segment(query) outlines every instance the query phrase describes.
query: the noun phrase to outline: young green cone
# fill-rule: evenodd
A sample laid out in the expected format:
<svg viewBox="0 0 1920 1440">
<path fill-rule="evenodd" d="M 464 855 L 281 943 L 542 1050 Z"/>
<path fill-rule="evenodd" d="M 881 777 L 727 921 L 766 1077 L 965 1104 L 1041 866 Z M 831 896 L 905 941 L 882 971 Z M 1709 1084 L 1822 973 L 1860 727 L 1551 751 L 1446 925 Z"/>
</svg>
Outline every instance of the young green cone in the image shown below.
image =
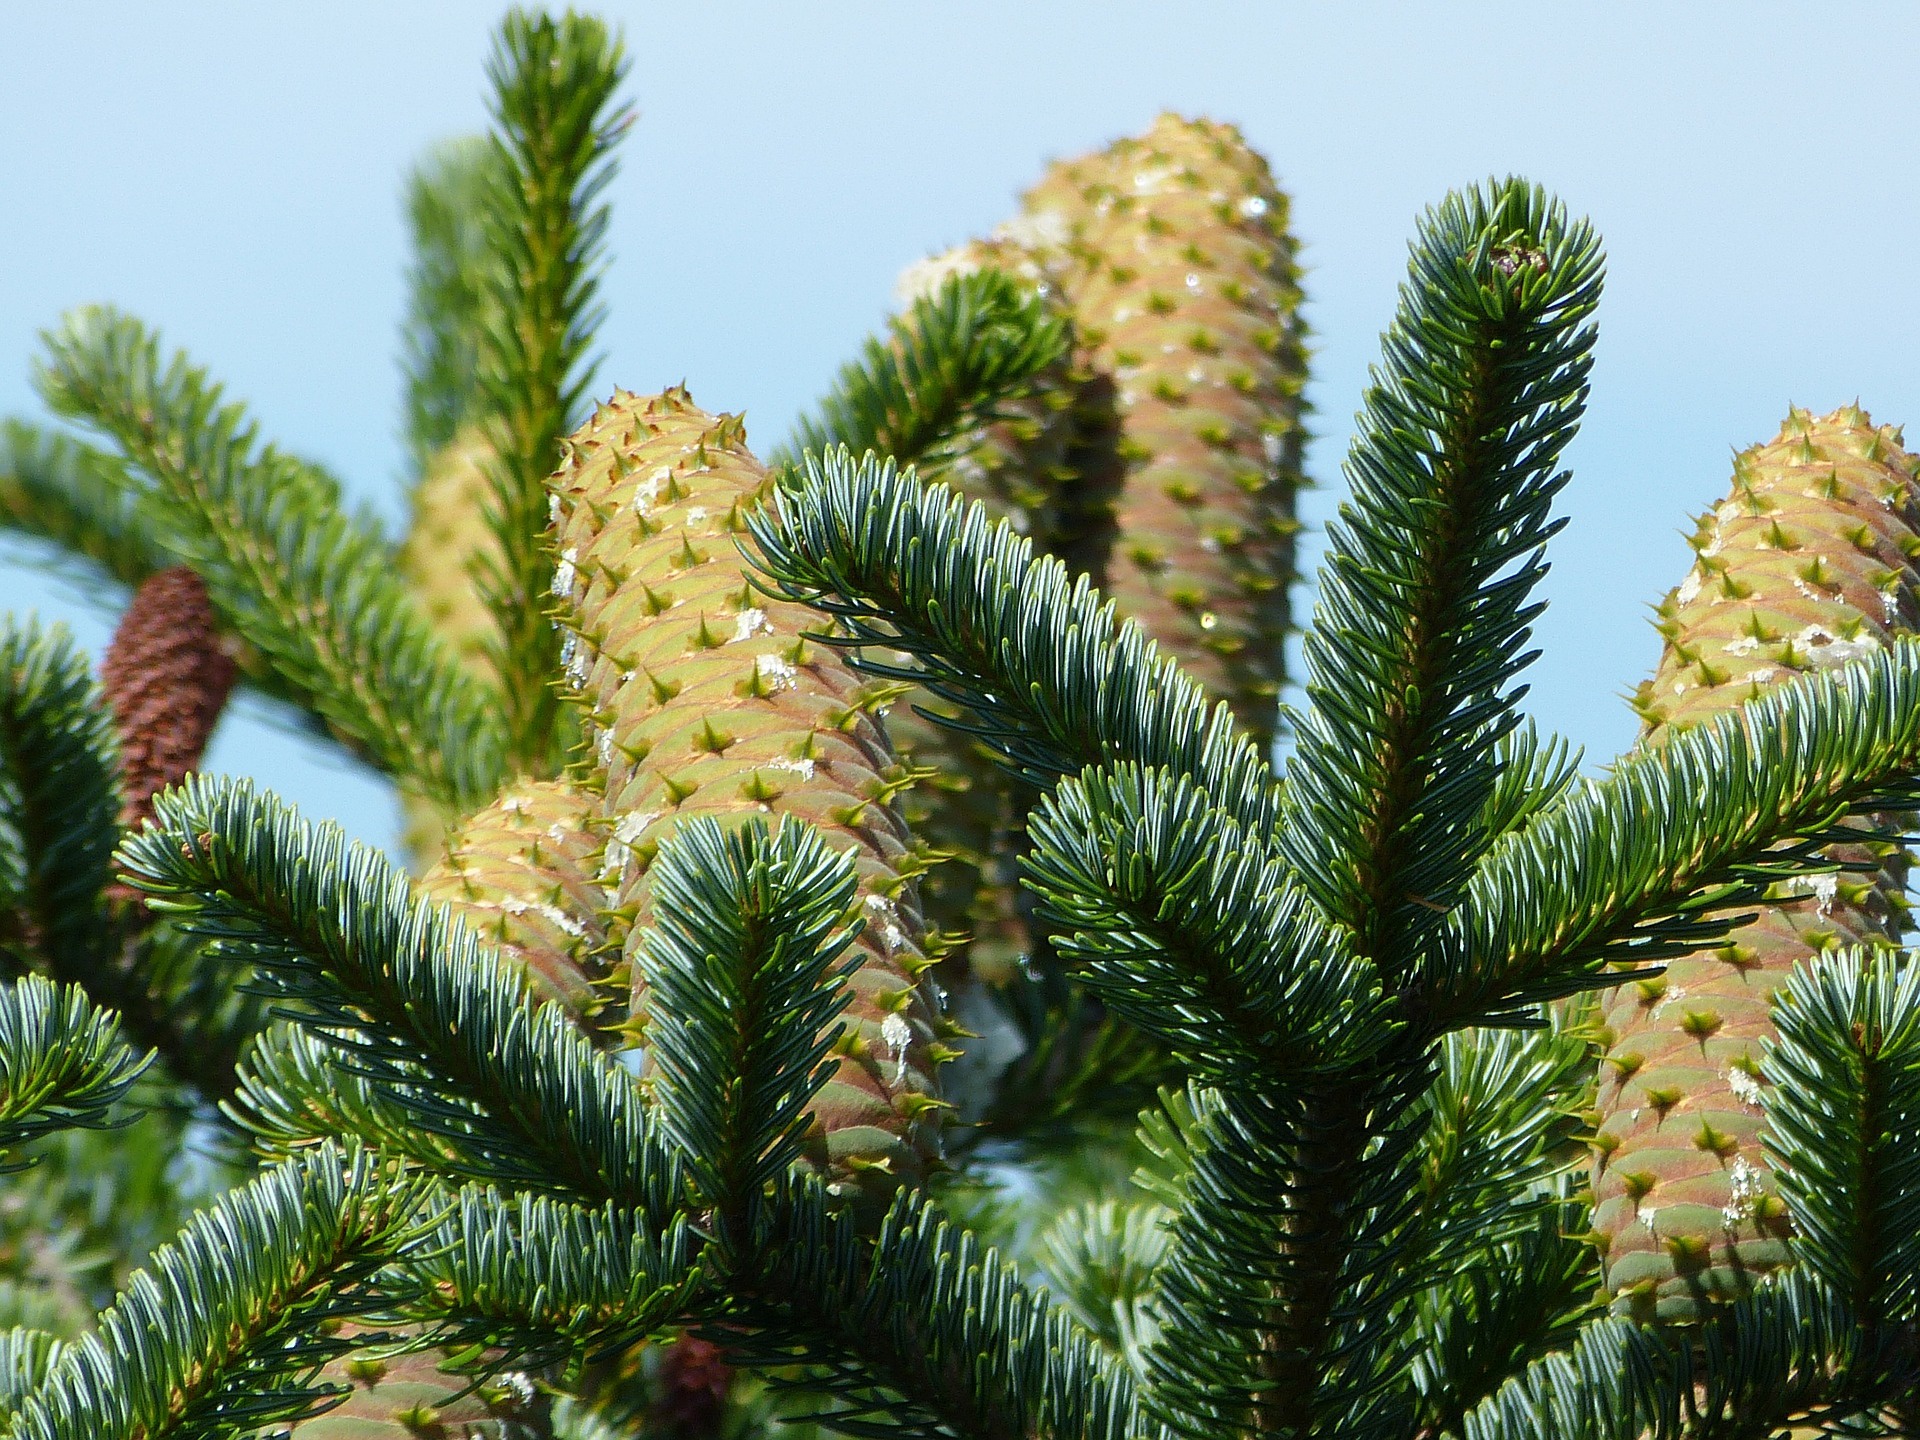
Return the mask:
<svg viewBox="0 0 1920 1440">
<path fill-rule="evenodd" d="M 590 711 L 587 730 L 604 775 L 605 879 L 632 920 L 629 953 L 647 924 L 647 868 L 661 840 L 687 816 L 710 815 L 725 823 L 768 814 L 795 814 L 855 853 L 865 921 L 836 1072 L 814 1103 L 814 1158 L 834 1179 L 875 1189 L 918 1176 L 938 1151 L 936 1006 L 922 983 L 921 919 L 912 883 L 922 861 L 891 800 L 906 780 L 873 713 L 888 692 L 867 687 L 834 650 L 800 638 L 827 623 L 805 607 L 767 601 L 749 583 L 744 514 L 769 494 L 772 478 L 749 452 L 738 417 L 708 415 L 678 388 L 650 398 L 619 393 L 573 436 L 552 485 L 560 557 L 553 588 L 563 603 L 567 673 Z M 673 1018 L 650 1013 L 634 964 L 633 1018 L 640 1031 Z"/>
<path fill-rule="evenodd" d="M 1600 1077 L 1595 1231 L 1606 1245 L 1607 1284 L 1619 1309 L 1648 1318 L 1695 1321 L 1706 1304 L 1738 1298 L 1762 1274 L 1786 1263 L 1789 1223 L 1762 1150 L 1761 1042 L 1772 1034 L 1770 995 L 1800 960 L 1838 944 L 1891 944 L 1904 917 L 1905 858 L 1890 845 L 1833 847 L 1830 858 L 1873 866 L 1783 887 L 1724 944 L 1668 962 L 1665 976 L 1621 986 L 1605 1000 L 1610 1046 Z M 1674 729 L 1701 723 L 1783 681 L 1868 654 L 1920 623 L 1913 556 L 1920 551 L 1920 460 L 1903 450 L 1899 433 L 1850 406 L 1823 417 L 1793 410 L 1777 439 L 1737 457 L 1732 493 L 1700 522 L 1695 568 L 1661 606 L 1659 627 L 1667 642 L 1658 671 L 1635 697 L 1651 745 Z"/>
<path fill-rule="evenodd" d="M 600 798 L 563 782 L 523 782 L 459 825 L 451 835 L 445 856 L 421 877 L 417 888 L 425 898 L 448 904 L 468 925 L 521 968 L 538 998 L 557 1000 L 583 1022 L 598 1014 L 605 1001 L 607 927 L 603 915 L 606 894 L 598 879 L 601 846 L 591 826 Z"/>
<path fill-rule="evenodd" d="M 490 560 L 497 565 L 499 544 L 485 518 L 491 492 L 485 471 L 492 449 L 476 427 L 463 430 L 429 462 L 412 492 L 412 520 L 398 559 L 426 615 L 457 657 L 477 673 L 492 675 L 491 651 L 499 642 L 499 628 L 481 593 L 476 579 Z"/>
<path fill-rule="evenodd" d="M 485 517 L 492 496 L 485 470 L 492 449 L 475 426 L 462 430 L 428 462 L 411 495 L 411 524 L 397 560 L 429 620 L 460 662 L 478 676 L 494 677 L 493 650 L 499 644 L 499 628 L 480 591 L 479 578 L 489 563 L 498 564 L 499 544 Z M 403 843 L 417 871 L 439 859 L 447 840 L 448 815 L 426 798 L 409 793 L 402 796 L 404 824 Z"/>
<path fill-rule="evenodd" d="M 1057 164 L 1026 198 L 1023 228 L 1041 269 L 1058 282 L 1081 339 L 1085 368 L 1110 381 L 1113 421 L 1083 413 L 1083 444 L 1112 422 L 1119 480 L 1103 583 L 1118 605 L 1173 654 L 1265 744 L 1273 738 L 1294 561 L 1294 496 L 1300 485 L 1305 352 L 1288 204 L 1265 163 L 1232 127 L 1167 114 L 1138 138 L 1124 139 L 1098 155 Z M 1097 464 L 1082 460 L 1083 484 L 1102 488 Z M 1096 406 L 1104 398 L 1096 385 L 1083 392 Z"/>
</svg>

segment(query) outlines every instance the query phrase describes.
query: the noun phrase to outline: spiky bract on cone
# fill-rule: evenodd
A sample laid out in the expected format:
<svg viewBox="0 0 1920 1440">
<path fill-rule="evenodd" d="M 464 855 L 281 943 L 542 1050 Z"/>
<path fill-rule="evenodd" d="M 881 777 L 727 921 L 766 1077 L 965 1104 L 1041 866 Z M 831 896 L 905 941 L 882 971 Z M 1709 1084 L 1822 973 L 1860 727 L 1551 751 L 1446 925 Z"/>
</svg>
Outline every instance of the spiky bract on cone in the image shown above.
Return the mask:
<svg viewBox="0 0 1920 1440">
<path fill-rule="evenodd" d="M 418 888 L 423 896 L 448 905 L 470 926 L 522 969 L 537 996 L 558 1000 L 584 1022 L 598 1018 L 609 995 L 605 890 L 599 880 L 602 846 L 590 822 L 598 812 L 599 798 L 566 782 L 522 782 L 456 827 L 443 858 L 422 876 Z"/>
<path fill-rule="evenodd" d="M 752 590 L 743 553 L 744 514 L 767 495 L 771 478 L 748 451 L 739 418 L 708 415 L 679 388 L 651 398 L 619 393 L 573 436 L 553 482 L 560 558 L 554 584 L 563 605 L 568 673 L 590 711 L 588 729 L 605 776 L 606 877 L 634 922 L 629 953 L 647 921 L 647 869 L 661 839 L 692 814 L 738 822 L 765 813 L 794 814 L 855 854 L 866 924 L 836 1073 L 814 1102 L 814 1158 L 838 1183 L 864 1175 L 874 1188 L 917 1175 L 938 1147 L 938 1108 L 934 1079 L 936 1008 L 922 986 L 921 919 L 911 880 L 921 861 L 891 799 L 905 779 L 872 712 L 885 695 L 865 686 L 835 651 L 800 637 L 826 622 L 802 606 L 768 602 Z M 645 993 L 635 990 L 635 1024 L 672 1023 L 672 1017 L 648 1015 Z"/>
<path fill-rule="evenodd" d="M 1606 1244 L 1607 1284 L 1623 1311 L 1682 1322 L 1700 1318 L 1703 1304 L 1743 1295 L 1758 1276 L 1787 1262 L 1789 1223 L 1762 1153 L 1761 1042 L 1772 1034 L 1770 996 L 1798 961 L 1837 944 L 1890 944 L 1903 916 L 1904 860 L 1891 845 L 1834 847 L 1829 858 L 1873 866 L 1784 887 L 1723 945 L 1670 961 L 1664 977 L 1620 986 L 1605 1001 L 1610 1042 L 1598 1098 L 1602 1120 L 1595 1163 L 1596 1231 Z M 1657 673 L 1635 698 L 1653 745 L 1671 730 L 1705 721 L 1792 677 L 1868 654 L 1920 620 L 1913 555 L 1920 550 L 1920 460 L 1904 452 L 1898 432 L 1850 407 L 1819 418 L 1795 409 L 1776 440 L 1738 456 L 1731 495 L 1700 520 L 1694 569 L 1660 607 L 1658 624 L 1667 642 Z"/>
<path fill-rule="evenodd" d="M 461 432 L 429 462 L 412 493 L 412 519 L 399 559 L 421 607 L 450 649 L 472 670 L 491 675 L 490 651 L 499 643 L 499 629 L 481 593 L 477 578 L 490 561 L 497 568 L 500 546 L 485 517 L 492 493 L 485 470 L 493 451 L 476 426 Z"/>
<path fill-rule="evenodd" d="M 197 767 L 236 679 L 236 665 L 221 644 L 208 591 L 195 571 L 183 566 L 157 571 L 139 586 L 117 628 L 102 665 L 101 684 L 113 714 L 120 742 L 123 827 L 133 828 L 147 820 L 154 795 Z"/>
<path fill-rule="evenodd" d="M 1274 733 L 1294 557 L 1294 495 L 1300 484 L 1305 353 L 1288 204 L 1265 163 L 1232 127 L 1168 114 L 1139 137 L 1122 140 L 1101 154 L 1058 164 L 1026 198 L 1025 233 L 1063 292 L 1092 372 L 1111 379 L 1120 479 L 1103 582 L 1123 613 L 1137 619 L 1265 743 Z"/>
<path fill-rule="evenodd" d="M 446 1356 L 436 1349 L 383 1356 L 379 1351 L 360 1352 L 327 1365 L 321 1378 L 349 1390 L 346 1398 L 334 1408 L 294 1427 L 296 1440 L 532 1440 L 550 1430 L 545 1421 L 549 1401 L 526 1376 L 515 1373 L 475 1388 L 467 1378 L 441 1369 Z"/>
</svg>

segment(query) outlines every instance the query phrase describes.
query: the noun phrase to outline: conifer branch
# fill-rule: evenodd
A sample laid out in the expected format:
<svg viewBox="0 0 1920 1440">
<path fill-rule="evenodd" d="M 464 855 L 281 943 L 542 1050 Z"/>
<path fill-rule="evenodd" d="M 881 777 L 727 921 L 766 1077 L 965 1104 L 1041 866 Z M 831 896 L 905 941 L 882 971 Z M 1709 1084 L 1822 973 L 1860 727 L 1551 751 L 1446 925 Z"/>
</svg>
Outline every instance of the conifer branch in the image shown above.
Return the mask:
<svg viewBox="0 0 1920 1440">
<path fill-rule="evenodd" d="M 106 980 L 116 961 L 117 941 L 103 902 L 119 831 L 118 757 L 110 717 L 64 627 L 46 633 L 33 624 L 0 631 L 0 815 L 4 815 L 8 942 L 40 961 L 56 978 L 84 983 L 97 1000 L 113 1006 L 120 999 Z"/>
<path fill-rule="evenodd" d="M 1282 840 L 1302 883 L 1328 917 L 1352 928 L 1358 952 L 1374 957 L 1391 979 L 1458 897 L 1488 839 L 1479 821 L 1495 786 L 1495 744 L 1512 725 L 1510 680 L 1532 657 L 1520 653 L 1539 608 L 1526 599 L 1545 569 L 1542 546 L 1557 529 L 1548 507 L 1567 477 L 1554 467 L 1583 410 L 1601 268 L 1597 238 L 1536 187 L 1512 179 L 1453 194 L 1422 220 L 1396 320 L 1383 339 L 1384 362 L 1374 371 L 1347 466 L 1352 492 L 1331 532 L 1315 620 L 1303 644 L 1310 708 L 1297 722 L 1298 744 L 1287 773 L 1292 816 Z"/>
<path fill-rule="evenodd" d="M 437 1228 L 424 1236 L 401 1281 L 397 1303 L 402 1310 L 433 1326 L 435 1342 L 475 1359 L 485 1351 L 489 1368 L 497 1369 L 503 1359 L 533 1369 L 594 1364 L 649 1338 L 686 1313 L 704 1276 L 696 1262 L 696 1241 L 685 1217 L 678 1217 L 656 1238 L 649 1217 L 609 1204 L 593 1209 L 528 1194 L 506 1197 L 493 1189 L 464 1187 Z"/>
<path fill-rule="evenodd" d="M 1001 418 L 1005 402 L 1026 392 L 1034 378 L 1067 356 L 1070 341 L 1064 323 L 1037 297 L 996 269 L 949 277 L 934 295 L 917 298 L 907 313 L 891 319 L 887 338 L 869 338 L 859 359 L 844 366 L 815 416 L 802 417 L 789 444 L 771 456 L 770 466 L 795 465 L 806 452 L 819 457 L 842 445 L 856 456 L 871 452 L 935 476 L 960 458 L 966 437 Z"/>
<path fill-rule="evenodd" d="M 1419 1213 L 1409 1159 L 1423 1128 L 1411 1104 L 1423 1081 L 1420 1056 L 1401 1053 L 1290 1095 L 1196 1090 L 1189 1099 L 1190 1118 L 1168 1136 L 1182 1170 L 1171 1247 L 1161 1275 L 1161 1331 L 1147 1354 L 1147 1408 L 1174 1434 L 1206 1440 L 1237 1436 L 1303 1435 L 1337 1415 L 1344 1433 L 1372 1437 L 1395 1433 L 1396 1398 L 1373 1366 L 1367 1349 L 1417 1282 L 1397 1270 L 1392 1242 Z"/>
<path fill-rule="evenodd" d="M 1407 1428 L 1422 1440 L 1461 1434 L 1466 1416 L 1547 1353 L 1570 1348 L 1597 1308 L 1600 1270 L 1592 1245 L 1566 1232 L 1582 1223 L 1584 1211 L 1565 1205 L 1534 1212 L 1530 1227 L 1491 1249 L 1482 1263 L 1458 1275 L 1449 1276 L 1420 1296 L 1409 1323 L 1392 1348 L 1392 1362 L 1404 1368 L 1401 1383 L 1413 1391 Z"/>
<path fill-rule="evenodd" d="M 1912 1142 L 1920 1123 L 1920 967 L 1872 951 L 1850 950 L 1818 957 L 1793 972 L 1773 998 L 1777 1039 L 1764 1061 L 1770 1152 L 1794 1221 L 1793 1253 L 1800 1264 L 1847 1300 L 1857 1322 L 1877 1332 L 1890 1323 L 1920 1317 L 1920 1154 Z"/>
<path fill-rule="evenodd" d="M 142 924 L 111 902 L 112 854 L 121 834 L 120 761 L 108 709 L 63 629 L 43 632 L 33 627 L 0 629 L 0 936 L 17 963 L 81 987 L 95 1006 L 114 1010 L 133 1044 L 159 1052 L 171 1075 L 216 1098 L 231 1088 L 234 1048 L 213 1038 L 222 1030 L 211 1022 L 223 1002 L 216 976 L 201 972 L 189 986 L 155 972 L 156 941 L 141 939 Z"/>
<path fill-rule="evenodd" d="M 21 1402 L 41 1385 L 67 1348 L 58 1338 L 44 1331 L 17 1326 L 0 1332 L 0 1427 L 10 1426 Z"/>
<path fill-rule="evenodd" d="M 1163 1041 L 1208 1083 L 1232 1083 L 1264 1090 L 1309 1075 L 1353 1067 L 1383 1046 L 1394 1030 L 1372 963 L 1351 953 L 1346 932 L 1321 920 L 1276 853 L 1257 835 L 1248 835 L 1186 778 L 1125 764 L 1068 779 L 1043 800 L 1028 826 L 1035 847 L 1024 868 L 1044 918 L 1060 928 L 1053 945 L 1101 1000 L 1130 1022 Z"/>
<path fill-rule="evenodd" d="M 515 9 L 504 21 L 488 63 L 494 123 L 494 183 L 484 221 L 487 257 L 479 364 L 481 412 L 492 447 L 490 524 L 499 543 L 499 559 L 482 581 L 501 635 L 496 663 L 512 765 L 539 773 L 556 767 L 563 752 L 557 732 L 560 640 L 546 610 L 555 562 L 547 542 L 547 478 L 559 461 L 561 442 L 579 419 L 593 371 L 588 349 L 605 315 L 597 297 L 609 213 L 600 198 L 614 176 L 612 149 L 632 122 L 629 108 L 609 108 L 627 69 L 622 43 L 602 21 L 570 12 L 559 20 Z"/>
<path fill-rule="evenodd" d="M 770 591 L 814 606 L 844 624 L 847 635 L 822 640 L 903 650 L 920 663 L 904 668 L 858 659 L 866 671 L 923 683 L 936 696 L 973 712 L 968 727 L 1022 776 L 1043 787 L 1089 766 L 1127 760 L 1190 777 L 1218 808 L 1252 834 L 1270 835 L 1279 812 L 1279 789 L 1271 768 L 1223 708 L 1209 706 L 1199 688 L 1132 623 L 1123 623 L 1083 577 L 1072 581 L 1059 560 L 1035 560 L 1030 542 L 941 486 L 926 486 L 885 462 L 837 451 L 806 463 L 805 483 L 780 493 L 773 509 L 749 519 Z"/>
<path fill-rule="evenodd" d="M 329 1332 L 373 1303 L 371 1283 L 419 1224 L 423 1191 L 364 1153 L 323 1148 L 280 1165 L 201 1214 L 134 1279 L 94 1332 L 65 1349 L 40 1385 L 19 1404 L 10 1433 L 19 1440 L 66 1440 L 83 1435 L 100 1440 L 227 1440 L 300 1419 L 323 1407 L 331 1396 L 312 1379 L 320 1366 L 352 1343 Z"/>
<path fill-rule="evenodd" d="M 14 419 L 0 424 L 0 524 L 56 546 L 56 560 L 79 569 L 87 579 L 132 588 L 170 561 L 158 543 L 141 505 L 142 488 L 118 459 L 68 436 Z"/>
<path fill-rule="evenodd" d="M 50 406 L 109 435 L 152 483 L 146 502 L 170 551 L 203 578 L 223 619 L 267 667 L 250 678 L 319 715 L 342 743 L 430 797 L 458 807 L 481 804 L 498 784 L 503 760 L 491 710 L 478 686 L 446 655 L 393 574 L 387 542 L 368 521 L 344 514 L 331 478 L 259 442 L 242 406 L 224 402 L 221 389 L 179 354 L 162 369 L 158 339 L 137 321 L 110 310 L 83 310 L 48 340 L 48 357 L 37 377 Z"/>
<path fill-rule="evenodd" d="M 664 1019 L 648 1032 L 654 1098 L 662 1134 L 680 1147 L 697 1202 L 716 1209 L 724 1223 L 743 1223 L 742 1206 L 798 1158 L 809 1105 L 834 1070 L 830 1053 L 843 1028 L 838 1021 L 852 997 L 845 983 L 859 961 L 842 962 L 855 932 L 841 928 L 855 901 L 856 874 L 851 859 L 832 851 L 813 827 L 787 816 L 773 831 L 757 821 L 729 833 L 711 819 L 690 819 L 663 845 L 649 873 L 655 920 L 641 957 L 652 1011 Z"/>
<path fill-rule="evenodd" d="M 957 1434 L 976 1440 L 1030 1440 L 1071 1436 L 1086 1440 L 1130 1440 L 1143 1432 L 1131 1377 L 1061 1311 L 1027 1290 L 999 1257 L 913 1192 L 900 1191 L 877 1235 L 867 1238 L 852 1215 L 829 1204 L 822 1185 L 800 1176 L 756 1203 L 751 1239 L 725 1281 L 740 1303 L 723 1333 L 743 1362 L 774 1367 L 802 1366 L 799 1376 L 776 1383 L 827 1397 L 833 1402 L 819 1417 L 845 1433 L 929 1437 Z"/>
<path fill-rule="evenodd" d="M 77 987 L 57 986 L 30 974 L 0 991 L 0 1151 L 12 1150 L 33 1137 L 73 1127 L 107 1128 L 110 1108 L 124 1098 L 148 1063 L 125 1044 L 114 1016 L 95 1010 Z M 0 1163 L 0 1170 L 20 1168 L 30 1162 Z"/>
<path fill-rule="evenodd" d="M 467 137 L 438 145 L 407 178 L 406 207 L 414 258 L 408 274 L 408 311 L 402 334 L 406 437 L 417 475 L 477 415 L 480 402 L 480 354 L 493 292 L 485 219 L 491 199 L 505 182 L 499 151 L 485 137 Z"/>
<path fill-rule="evenodd" d="M 259 966 L 264 982 L 299 1004 L 302 1020 L 425 1129 L 451 1139 L 458 1158 L 449 1171 L 524 1188 L 637 1205 L 651 1215 L 670 1213 L 677 1184 L 630 1076 L 597 1052 L 557 1004 L 531 1005 L 515 971 L 445 910 L 414 900 L 406 877 L 378 854 L 350 843 L 336 825 L 312 826 L 249 784 L 196 777 L 157 800 L 152 826 L 125 842 L 120 863 L 154 908 L 175 913 L 182 927 L 207 937 L 235 962 Z"/>
<path fill-rule="evenodd" d="M 1816 852 L 1825 844 L 1860 836 L 1842 822 L 1849 814 L 1909 808 L 1920 794 L 1920 644 L 1903 641 L 1846 666 L 1802 678 L 1620 763 L 1611 776 L 1579 789 L 1495 846 L 1474 877 L 1466 901 L 1451 914 L 1431 985 L 1433 1024 L 1459 1025 L 1622 978 L 1604 972 L 1681 953 L 1717 939 L 1773 882 L 1827 867 Z"/>
<path fill-rule="evenodd" d="M 1538 1359 L 1467 1414 L 1457 1433 L 1465 1440 L 1708 1440 L 1762 1440 L 1796 1426 L 1813 1427 L 1844 1419 L 1887 1420 L 1880 1411 L 1914 1381 L 1912 1358 L 1874 1346 L 1840 1298 L 1805 1274 L 1787 1272 L 1772 1276 L 1747 1298 L 1714 1310 L 1700 1327 L 1645 1326 L 1619 1318 L 1594 1319 L 1582 1328 L 1572 1344 Z"/>
</svg>

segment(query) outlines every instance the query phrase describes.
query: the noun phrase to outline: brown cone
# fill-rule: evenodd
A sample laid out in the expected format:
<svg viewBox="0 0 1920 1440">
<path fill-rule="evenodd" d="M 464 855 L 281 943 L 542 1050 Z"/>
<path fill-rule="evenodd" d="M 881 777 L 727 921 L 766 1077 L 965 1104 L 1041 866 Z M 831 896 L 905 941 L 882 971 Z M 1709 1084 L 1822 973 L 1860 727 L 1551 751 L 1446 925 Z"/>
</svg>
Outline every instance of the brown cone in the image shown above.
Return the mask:
<svg viewBox="0 0 1920 1440">
<path fill-rule="evenodd" d="M 102 686 L 114 716 L 120 739 L 123 806 L 120 819 L 124 828 L 135 828 L 148 818 L 155 794 L 180 781 L 198 765 L 236 679 L 236 665 L 220 644 L 214 613 L 205 585 L 189 567 L 174 567 L 154 573 L 137 589 L 115 633 L 102 666 Z"/>
</svg>

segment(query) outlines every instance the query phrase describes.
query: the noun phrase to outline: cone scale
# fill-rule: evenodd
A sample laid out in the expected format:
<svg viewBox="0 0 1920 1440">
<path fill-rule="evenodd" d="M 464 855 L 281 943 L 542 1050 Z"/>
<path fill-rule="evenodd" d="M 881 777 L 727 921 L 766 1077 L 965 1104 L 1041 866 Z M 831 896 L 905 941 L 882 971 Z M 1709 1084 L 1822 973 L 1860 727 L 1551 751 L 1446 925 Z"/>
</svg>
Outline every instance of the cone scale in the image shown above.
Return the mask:
<svg viewBox="0 0 1920 1440">
<path fill-rule="evenodd" d="M 635 954 L 649 919 L 648 867 L 660 843 L 686 818 L 702 814 L 726 823 L 785 814 L 806 820 L 856 860 L 864 925 L 836 1071 L 813 1104 L 810 1157 L 834 1185 L 878 1192 L 919 1177 L 938 1152 L 937 1009 L 923 975 L 922 923 L 912 880 L 923 863 L 891 799 L 905 781 L 875 714 L 880 700 L 831 648 L 801 638 L 826 622 L 805 607 L 770 601 L 750 588 L 744 516 L 770 494 L 771 477 L 747 450 L 741 421 L 700 411 L 682 389 L 649 398 L 619 393 L 573 436 L 552 483 L 559 558 L 554 587 L 562 603 L 567 674 L 588 712 L 587 730 L 605 783 L 599 822 L 605 834 L 605 880 L 632 925 L 626 948 L 635 984 L 631 1014 L 639 1033 L 673 1018 L 650 1013 Z"/>
<path fill-rule="evenodd" d="M 1594 1187 L 1596 1234 L 1604 1245 L 1607 1287 L 1621 1313 L 1673 1322 L 1697 1322 L 1709 1306 L 1739 1298 L 1760 1276 L 1787 1263 L 1790 1222 L 1762 1149 L 1764 1086 L 1759 1073 L 1762 1045 L 1771 1036 L 1770 997 L 1798 962 L 1833 946 L 1893 944 L 1904 916 L 1904 861 L 1892 846 L 1833 846 L 1828 858 L 1872 867 L 1780 886 L 1724 944 L 1669 961 L 1664 976 L 1617 987 L 1604 1000 L 1609 1043 L 1600 1078 Z M 1666 643 L 1658 671 L 1635 696 L 1652 746 L 1677 729 L 1702 723 L 1790 679 L 1865 656 L 1920 623 L 1914 555 L 1920 551 L 1920 461 L 1903 450 L 1899 433 L 1851 407 L 1820 417 L 1794 410 L 1776 440 L 1738 456 L 1731 495 L 1700 520 L 1694 569 L 1660 607 L 1658 623 Z"/>
</svg>

